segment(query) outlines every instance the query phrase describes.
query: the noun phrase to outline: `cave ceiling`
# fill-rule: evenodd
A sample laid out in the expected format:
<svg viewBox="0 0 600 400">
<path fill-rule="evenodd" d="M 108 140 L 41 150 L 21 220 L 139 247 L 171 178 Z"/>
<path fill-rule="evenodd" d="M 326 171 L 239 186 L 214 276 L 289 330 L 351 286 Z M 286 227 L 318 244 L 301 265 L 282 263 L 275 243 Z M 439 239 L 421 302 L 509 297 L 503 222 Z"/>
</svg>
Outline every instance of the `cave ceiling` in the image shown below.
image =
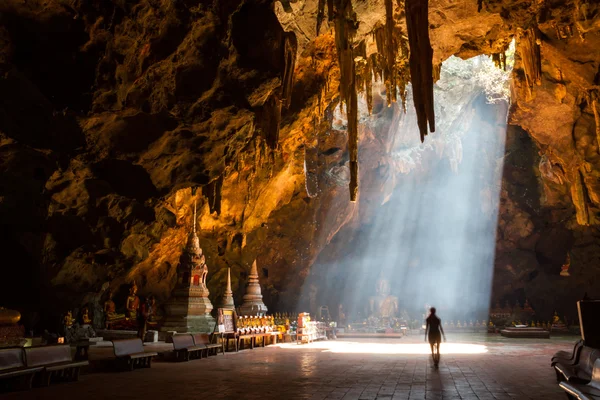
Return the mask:
<svg viewBox="0 0 600 400">
<path fill-rule="evenodd" d="M 153 293 L 164 302 L 174 284 L 176 263 L 190 225 L 194 201 L 198 202 L 200 241 L 207 257 L 211 297 L 218 298 L 224 290 L 227 268 L 231 268 L 234 293 L 240 298 L 250 263 L 258 259 L 266 303 L 293 309 L 305 277 L 322 250 L 341 230 L 356 230 L 369 216 L 362 205 L 384 202 L 390 188 L 368 186 L 383 167 L 394 168 L 387 154 L 393 138 L 385 134 L 391 108 L 414 107 L 410 97 L 427 99 L 429 87 L 439 76 L 441 62 L 453 55 L 466 59 L 481 54 L 491 55 L 501 65 L 510 41 L 517 41 L 509 120 L 516 130 L 508 142 L 520 156 L 512 165 L 522 165 L 504 177 L 499 232 L 500 294 L 526 288 L 523 276 L 538 270 L 547 290 L 530 291 L 544 297 L 551 290 L 553 272 L 569 250 L 585 275 L 600 256 L 597 242 L 600 205 L 600 5 L 594 0 L 429 0 L 428 26 L 423 25 L 423 11 L 415 1 L 252 1 L 218 0 L 213 2 L 157 0 L 91 2 L 82 0 L 4 0 L 0 5 L 0 206 L 2 253 L 21 266 L 10 280 L 2 280 L 3 304 L 39 308 L 39 297 L 52 293 L 59 308 L 108 281 L 116 290 L 136 279 L 142 294 Z M 431 108 L 419 125 L 425 141 L 444 132 L 433 132 Z M 418 91 L 407 99 L 405 86 L 419 74 Z M 556 255 L 548 247 L 555 239 L 570 244 Z M 343 103 L 346 121 L 336 125 L 336 108 Z M 431 55 L 421 40 L 428 27 Z M 358 105 L 366 102 L 367 114 L 362 115 Z M 524 254 L 517 263 L 514 259 L 517 250 Z"/>
</svg>

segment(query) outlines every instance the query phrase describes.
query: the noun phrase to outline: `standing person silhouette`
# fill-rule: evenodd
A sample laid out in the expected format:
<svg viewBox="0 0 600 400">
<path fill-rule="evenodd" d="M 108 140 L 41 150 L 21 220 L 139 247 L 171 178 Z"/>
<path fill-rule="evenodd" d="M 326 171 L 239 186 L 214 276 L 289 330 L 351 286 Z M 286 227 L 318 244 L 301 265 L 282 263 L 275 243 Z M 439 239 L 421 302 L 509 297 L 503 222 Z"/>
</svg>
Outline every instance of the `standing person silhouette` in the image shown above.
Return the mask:
<svg viewBox="0 0 600 400">
<path fill-rule="evenodd" d="M 446 340 L 445 334 L 442 327 L 441 321 L 436 315 L 436 307 L 430 307 L 430 316 L 426 319 L 425 340 L 429 341 L 431 348 L 433 361 L 436 368 L 437 368 L 439 363 L 440 357 L 440 349 L 441 337 L 443 336 L 445 342 Z"/>
</svg>

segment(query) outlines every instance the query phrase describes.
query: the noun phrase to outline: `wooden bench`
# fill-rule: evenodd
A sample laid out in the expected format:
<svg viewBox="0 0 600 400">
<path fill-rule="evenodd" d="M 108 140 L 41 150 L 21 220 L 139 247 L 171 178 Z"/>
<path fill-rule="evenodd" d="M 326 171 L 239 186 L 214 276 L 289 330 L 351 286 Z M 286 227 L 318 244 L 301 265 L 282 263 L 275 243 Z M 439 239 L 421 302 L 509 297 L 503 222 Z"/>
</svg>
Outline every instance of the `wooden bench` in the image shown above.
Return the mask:
<svg viewBox="0 0 600 400">
<path fill-rule="evenodd" d="M 30 367 L 26 366 L 23 348 L 8 348 L 6 349 L 0 349 L 0 380 L 10 388 L 8 389 L 19 388 L 31 389 L 33 378 L 35 374 L 42 371 L 44 367 Z"/>
<path fill-rule="evenodd" d="M 599 350 L 584 346 L 581 350 L 578 362 L 572 365 L 564 364 L 559 362 L 554 365 L 555 370 L 559 381 L 565 380 L 571 383 L 587 383 L 591 380 L 593 367 L 595 362 L 600 357 L 600 350 Z"/>
<path fill-rule="evenodd" d="M 551 366 L 553 367 L 555 364 L 560 363 L 568 365 L 572 365 L 577 364 L 581 350 L 583 347 L 583 340 L 580 340 L 575 343 L 572 353 L 565 351 L 559 351 L 555 353 L 551 360 Z"/>
<path fill-rule="evenodd" d="M 123 362 L 127 369 L 133 370 L 136 365 L 150 368 L 151 366 L 152 357 L 157 356 L 157 352 L 145 352 L 143 345 L 142 340 L 138 338 L 127 339 L 113 340 L 113 344 L 114 354 L 118 362 Z"/>
<path fill-rule="evenodd" d="M 202 358 L 202 352 L 207 350 L 205 345 L 195 345 L 194 339 L 191 334 L 177 334 L 172 336 L 173 344 L 176 357 L 179 361 L 188 361 L 192 358 Z"/>
<path fill-rule="evenodd" d="M 600 399 L 600 359 L 597 359 L 594 364 L 591 380 L 588 384 L 580 384 L 568 382 L 561 382 L 560 386 L 567 394 L 570 399 L 589 400 L 596 400 Z"/>
<path fill-rule="evenodd" d="M 29 367 L 44 367 L 41 376 L 41 384 L 44 386 L 49 386 L 52 378 L 56 378 L 74 381 L 78 381 L 80 368 L 89 364 L 88 361 L 73 361 L 71 353 L 71 347 L 67 344 L 30 347 L 24 349 L 26 364 Z"/>
<path fill-rule="evenodd" d="M 213 350 L 216 356 L 220 347 L 223 352 L 223 345 L 215 344 L 210 344 L 210 339 L 208 334 L 193 334 L 194 346 L 204 346 L 206 349 L 206 354 L 208 357 Z"/>
</svg>

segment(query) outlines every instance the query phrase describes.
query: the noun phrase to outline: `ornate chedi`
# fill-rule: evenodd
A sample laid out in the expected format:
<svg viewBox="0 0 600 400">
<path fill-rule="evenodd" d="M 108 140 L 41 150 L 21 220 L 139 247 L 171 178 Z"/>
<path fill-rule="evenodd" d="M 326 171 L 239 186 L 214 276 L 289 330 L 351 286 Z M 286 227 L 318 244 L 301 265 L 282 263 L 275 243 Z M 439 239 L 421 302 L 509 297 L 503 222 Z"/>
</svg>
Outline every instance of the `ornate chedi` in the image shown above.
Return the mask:
<svg viewBox="0 0 600 400">
<path fill-rule="evenodd" d="M 246 290 L 246 293 L 243 297 L 243 303 L 239 310 L 241 315 L 255 315 L 264 314 L 268 311 L 266 306 L 263 302 L 257 269 L 256 259 L 252 265 Z"/>
<path fill-rule="evenodd" d="M 231 287 L 230 267 L 229 269 L 228 267 L 227 285 L 221 304 L 221 308 L 231 310 L 235 310 L 235 305 L 233 297 L 233 293 Z"/>
<path fill-rule="evenodd" d="M 161 328 L 162 331 L 193 332 L 211 333 L 215 325 L 215 320 L 210 314 L 213 306 L 208 297 L 209 292 L 206 286 L 206 279 L 208 270 L 196 231 L 196 206 L 194 206 L 193 228 L 188 237 L 187 244 L 181 255 L 177 271 L 177 282 L 170 298 L 165 305 L 166 318 Z"/>
</svg>

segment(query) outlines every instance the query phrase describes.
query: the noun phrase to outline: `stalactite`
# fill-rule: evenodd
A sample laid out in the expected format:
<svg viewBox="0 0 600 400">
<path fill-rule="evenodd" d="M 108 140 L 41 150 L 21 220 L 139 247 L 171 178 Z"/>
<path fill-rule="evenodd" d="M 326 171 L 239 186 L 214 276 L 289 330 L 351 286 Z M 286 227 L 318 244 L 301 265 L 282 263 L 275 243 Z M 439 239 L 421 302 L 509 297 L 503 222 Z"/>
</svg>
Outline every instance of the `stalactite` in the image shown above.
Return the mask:
<svg viewBox="0 0 600 400">
<path fill-rule="evenodd" d="M 279 97 L 277 91 L 273 91 L 268 97 L 261 107 L 256 111 L 256 118 L 257 124 L 260 129 L 261 135 L 265 140 L 266 144 L 272 149 L 276 149 L 278 146 L 279 132 L 279 126 L 281 118 L 281 110 L 282 102 Z"/>
<path fill-rule="evenodd" d="M 440 79 L 441 73 L 442 64 L 440 63 L 433 66 L 433 79 L 434 83 L 438 81 Z"/>
<path fill-rule="evenodd" d="M 322 24 L 324 18 L 325 0 L 319 0 L 318 5 L 317 21 L 316 30 L 316 35 L 319 36 L 321 24 Z"/>
<path fill-rule="evenodd" d="M 541 85 L 541 58 L 540 43 L 541 45 L 540 33 L 536 26 L 520 32 L 518 44 L 518 49 L 521 59 L 530 96 L 532 95 L 534 85 Z"/>
<path fill-rule="evenodd" d="M 510 42 L 509 42 L 504 45 L 504 46 L 501 50 L 501 51 L 496 53 L 492 53 L 492 60 L 496 66 L 497 67 L 505 71 L 506 71 L 506 52 L 510 46 Z"/>
<path fill-rule="evenodd" d="M 427 133 L 427 122 L 431 132 L 435 132 L 435 121 L 433 100 L 433 50 L 431 46 L 429 38 L 428 7 L 428 0 L 406 0 L 406 19 L 410 49 L 410 71 L 413 90 L 413 97 L 421 139 L 422 143 Z"/>
<path fill-rule="evenodd" d="M 348 146 L 350 165 L 350 183 L 349 188 L 351 201 L 355 201 L 358 193 L 358 112 L 356 80 L 356 74 L 354 56 L 353 41 L 355 32 L 358 26 L 356 19 L 356 15 L 353 10 L 351 0 L 336 0 L 335 3 L 336 8 L 335 13 L 335 39 L 340 71 L 340 84 L 339 88 L 340 92 L 341 103 L 345 103 L 348 123 Z"/>
<path fill-rule="evenodd" d="M 385 25 L 377 24 L 374 28 L 372 32 L 377 48 L 377 54 L 371 55 L 372 63 L 372 70 L 376 79 L 383 81 L 386 87 L 388 107 L 397 100 L 399 93 L 405 108 L 406 90 L 406 86 L 410 80 L 409 64 L 408 63 L 409 52 L 406 38 L 403 35 L 398 19 L 400 13 L 394 14 L 393 5 L 392 0 L 386 0 L 385 4 L 386 8 L 386 20 Z M 402 4 L 397 4 L 400 9 Z"/>
<path fill-rule="evenodd" d="M 399 37 L 400 49 L 401 53 L 401 57 L 397 58 L 397 64 L 396 69 L 397 77 L 396 81 L 398 86 L 404 112 L 406 112 L 406 98 L 407 92 L 406 88 L 410 80 L 410 75 L 409 52 L 408 41 L 406 37 L 400 31 Z"/>
<path fill-rule="evenodd" d="M 205 186 L 204 186 L 202 190 L 208 201 L 210 213 L 217 212 L 219 215 L 221 211 L 221 193 L 223 182 L 223 175 L 222 175 L 212 181 Z"/>
<path fill-rule="evenodd" d="M 477 0 L 478 6 L 478 12 L 482 12 L 481 11 L 483 7 L 483 0 Z"/>
<path fill-rule="evenodd" d="M 397 101 L 397 96 L 396 75 L 395 71 L 396 55 L 398 51 L 398 44 L 394 36 L 394 29 L 395 25 L 393 15 L 393 9 L 392 0 L 385 0 L 386 17 L 385 28 L 385 40 L 386 44 L 384 52 L 385 56 L 386 66 L 383 73 L 387 72 L 385 79 L 387 91 L 388 106 L 391 105 L 391 101 Z"/>
<path fill-rule="evenodd" d="M 291 96 L 293 85 L 293 75 L 294 71 L 298 44 L 297 43 L 297 39 L 295 33 L 291 32 L 284 33 L 283 56 L 283 61 L 284 69 L 282 75 L 282 104 L 286 109 L 289 108 L 291 101 Z"/>
<path fill-rule="evenodd" d="M 500 53 L 493 53 L 492 56 L 492 60 L 497 67 L 505 71 L 506 69 L 506 56 L 504 52 Z"/>
<path fill-rule="evenodd" d="M 366 43 L 363 39 L 359 44 L 354 47 L 355 64 L 356 72 L 356 85 L 358 93 L 364 93 L 367 103 L 367 108 L 370 115 L 372 111 L 372 58 L 366 56 Z"/>
<path fill-rule="evenodd" d="M 598 99 L 594 96 L 591 103 L 594 116 L 595 120 L 595 127 L 598 148 L 598 152 L 600 155 L 600 108 L 598 104 Z"/>
<path fill-rule="evenodd" d="M 588 226 L 590 223 L 590 217 L 586 199 L 587 196 L 585 187 L 584 186 L 584 181 L 583 176 L 581 171 L 575 171 L 575 179 L 571 186 L 571 195 L 576 212 L 576 218 L 579 225 Z"/>
</svg>

